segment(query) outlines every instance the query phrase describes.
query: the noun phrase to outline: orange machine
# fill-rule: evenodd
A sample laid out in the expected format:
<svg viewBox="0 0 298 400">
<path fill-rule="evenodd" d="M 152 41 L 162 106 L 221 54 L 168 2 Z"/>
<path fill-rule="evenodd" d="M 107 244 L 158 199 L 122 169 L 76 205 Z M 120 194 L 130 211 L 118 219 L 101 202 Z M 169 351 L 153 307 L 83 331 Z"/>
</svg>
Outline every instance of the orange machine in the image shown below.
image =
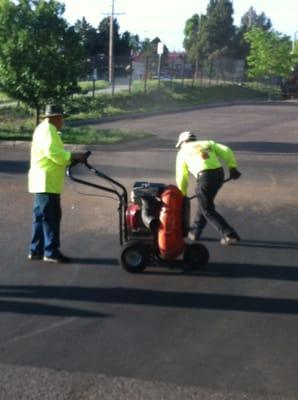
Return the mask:
<svg viewBox="0 0 298 400">
<path fill-rule="evenodd" d="M 143 181 L 135 182 L 131 194 L 131 203 L 128 205 L 128 196 L 126 188 L 119 182 L 97 170 L 86 161 L 85 166 L 98 177 L 111 185 L 98 184 L 75 177 L 72 173 L 73 163 L 68 167 L 67 175 L 74 181 L 109 193 L 114 195 L 118 201 L 119 241 L 121 247 L 119 257 L 119 262 L 126 271 L 134 273 L 142 272 L 149 265 L 167 265 L 172 268 L 176 266 L 188 272 L 198 269 L 208 264 L 209 256 L 208 249 L 200 243 L 189 243 L 185 240 L 189 229 L 190 199 L 184 196 L 177 186 Z"/>
</svg>

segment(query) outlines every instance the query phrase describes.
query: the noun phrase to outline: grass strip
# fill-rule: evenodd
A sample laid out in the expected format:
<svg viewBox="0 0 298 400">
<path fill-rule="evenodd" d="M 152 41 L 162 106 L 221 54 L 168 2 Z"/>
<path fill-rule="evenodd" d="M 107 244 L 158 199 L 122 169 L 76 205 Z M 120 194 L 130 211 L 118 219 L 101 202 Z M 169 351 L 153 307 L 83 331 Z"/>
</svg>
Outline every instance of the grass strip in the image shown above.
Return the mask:
<svg viewBox="0 0 298 400">
<path fill-rule="evenodd" d="M 110 129 L 112 130 L 102 129 L 97 129 L 93 127 L 84 126 L 84 127 L 75 128 L 65 127 L 62 133 L 63 142 L 66 144 L 106 144 L 104 145 L 112 144 L 121 143 L 148 138 L 152 136 L 150 133 L 142 132 L 132 132 L 120 130 Z M 0 140 L 7 141 L 32 141 L 32 132 L 27 131 L 21 133 L 7 132 L 0 131 Z"/>
<path fill-rule="evenodd" d="M 150 81 L 146 87 L 146 92 L 144 92 L 144 82 L 135 82 L 130 93 L 126 90 L 113 95 L 96 92 L 95 96 L 89 96 L 79 95 L 68 98 L 64 105 L 66 111 L 70 113 L 70 121 L 75 122 L 71 127 L 66 125 L 62 132 L 65 143 L 82 144 L 114 144 L 144 138 L 151 135 L 147 132 L 132 132 L 117 130 L 104 130 L 92 125 L 80 125 L 82 121 L 101 118 L 133 114 L 142 114 L 158 112 L 177 111 L 201 105 L 209 104 L 250 100 L 268 100 L 268 88 L 221 84 L 212 86 L 206 85 L 192 85 L 190 81 L 185 81 L 182 86 L 181 81 L 162 82 L 159 88 L 157 82 Z M 35 123 L 34 111 L 16 103 L 2 104 L 0 108 L 0 140 L 18 140 L 31 141 Z"/>
</svg>

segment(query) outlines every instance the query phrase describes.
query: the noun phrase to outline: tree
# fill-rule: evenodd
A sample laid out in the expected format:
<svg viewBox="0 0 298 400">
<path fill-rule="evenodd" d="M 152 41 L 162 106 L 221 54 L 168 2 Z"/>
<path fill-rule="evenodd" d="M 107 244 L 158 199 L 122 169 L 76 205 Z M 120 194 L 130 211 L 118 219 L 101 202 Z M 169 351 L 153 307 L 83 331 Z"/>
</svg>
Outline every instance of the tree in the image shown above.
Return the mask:
<svg viewBox="0 0 298 400">
<path fill-rule="evenodd" d="M 83 16 L 82 20 L 77 20 L 74 26 L 75 31 L 77 32 L 80 37 L 80 42 L 84 49 L 85 58 L 84 67 L 82 72 L 85 77 L 88 74 L 92 74 L 97 65 L 100 65 L 100 45 L 97 30 L 93 26 L 88 23 Z"/>
<path fill-rule="evenodd" d="M 233 6 L 230 0 L 210 0 L 208 7 L 207 6 L 206 22 L 204 25 L 204 29 L 206 37 L 207 52 L 210 56 L 215 52 L 225 49 L 229 50 L 231 46 L 232 40 L 235 33 L 235 28 L 233 24 Z"/>
<path fill-rule="evenodd" d="M 131 59 L 132 51 L 137 51 L 140 47 L 140 43 L 138 35 L 133 35 L 129 32 L 125 31 L 122 35 L 119 33 L 120 27 L 117 19 L 113 19 L 113 54 L 115 61 L 114 66 L 114 70 L 116 74 L 122 75 L 127 73 L 127 66 L 131 64 Z M 105 17 L 100 23 L 98 29 L 98 37 L 100 45 L 100 49 L 101 55 L 105 55 L 101 62 L 104 68 L 108 69 L 109 58 L 110 30 L 110 17 Z"/>
<path fill-rule="evenodd" d="M 272 24 L 270 19 L 263 12 L 258 15 L 252 6 L 242 17 L 240 27 L 236 30 L 235 45 L 235 55 L 239 58 L 246 59 L 249 53 L 249 45 L 247 41 L 246 41 L 244 37 L 247 32 L 254 27 L 258 27 L 265 31 L 270 31 L 272 28 Z"/>
<path fill-rule="evenodd" d="M 140 35 L 136 35 L 130 34 L 129 42 L 130 48 L 133 53 L 138 53 L 140 51 L 141 47 L 141 42 L 139 36 Z M 124 34 L 123 35 L 124 37 Z"/>
<path fill-rule="evenodd" d="M 110 17 L 105 17 L 100 23 L 98 27 L 98 33 L 99 31 L 98 37 L 100 45 L 100 51 L 107 56 L 109 55 L 109 47 L 110 25 Z M 113 34 L 114 52 L 116 55 L 116 43 L 118 43 L 120 39 L 119 29 L 120 29 L 117 19 L 113 19 Z"/>
<path fill-rule="evenodd" d="M 292 58 L 293 70 L 297 70 L 297 74 L 298 72 L 298 40 L 296 40 L 293 42 L 292 49 Z"/>
<path fill-rule="evenodd" d="M 79 34 L 80 38 L 80 40 L 85 50 L 86 55 L 91 58 L 95 56 L 99 53 L 100 49 L 98 34 L 95 28 L 86 21 L 85 17 L 83 17 L 82 20 L 77 20 L 74 26 L 75 31 Z"/>
<path fill-rule="evenodd" d="M 204 15 L 199 16 L 198 14 L 194 14 L 191 18 L 187 20 L 185 25 L 184 32 L 185 37 L 184 40 L 183 45 L 187 53 L 187 55 L 190 61 L 195 64 L 195 75 L 198 76 L 198 70 L 202 63 L 206 57 L 206 42 L 204 33 L 207 31 L 204 29 L 204 25 L 206 22 L 206 16 Z"/>
<path fill-rule="evenodd" d="M 115 54 L 118 56 L 124 56 L 128 58 L 130 57 L 133 46 L 138 46 L 137 43 L 137 36 L 132 36 L 129 31 L 125 31 L 120 36 L 118 40 L 115 44 Z"/>
<path fill-rule="evenodd" d="M 250 52 L 247 58 L 248 68 L 248 76 L 254 78 L 271 78 L 274 76 L 285 77 L 289 75 L 293 62 L 291 51 L 291 40 L 288 36 L 282 35 L 275 31 L 265 31 L 258 27 L 252 29 L 245 34 L 245 38 L 250 46 Z"/>
<path fill-rule="evenodd" d="M 36 110 L 36 123 L 39 122 L 40 111 L 46 102 L 55 101 L 61 102 L 67 96 L 79 91 L 77 78 L 80 74 L 83 54 L 79 38 L 73 28 L 68 26 L 62 15 L 64 11 L 64 6 L 54 0 L 19 0 L 18 5 L 9 0 L 0 0 L 0 88 L 11 97 Z"/>
<path fill-rule="evenodd" d="M 211 79 L 215 59 L 225 56 L 228 56 L 232 54 L 232 47 L 235 30 L 233 23 L 233 6 L 231 0 L 210 0 L 207 9 L 206 17 L 202 25 L 201 38 L 204 51 L 209 62 L 209 79 Z"/>
<path fill-rule="evenodd" d="M 192 58 L 196 58 L 197 43 L 199 39 L 200 25 L 200 17 L 198 14 L 194 14 L 191 18 L 186 21 L 184 31 L 184 36 L 183 46 L 190 56 Z"/>
<path fill-rule="evenodd" d="M 211 60 L 215 55 L 228 54 L 232 52 L 231 50 L 235 33 L 235 28 L 233 24 L 233 6 L 231 0 L 209 0 L 209 2 L 206 15 L 201 15 L 195 14 L 185 22 L 184 35 L 185 35 L 183 44 L 190 59 L 194 62 L 207 57 Z"/>
<path fill-rule="evenodd" d="M 272 26 L 271 19 L 266 16 L 264 12 L 258 15 L 256 11 L 255 11 L 253 7 L 250 7 L 248 11 L 242 16 L 241 21 L 241 28 L 246 28 L 244 29 L 248 30 L 253 27 L 258 27 L 264 30 L 264 31 L 268 31 L 271 30 Z"/>
</svg>

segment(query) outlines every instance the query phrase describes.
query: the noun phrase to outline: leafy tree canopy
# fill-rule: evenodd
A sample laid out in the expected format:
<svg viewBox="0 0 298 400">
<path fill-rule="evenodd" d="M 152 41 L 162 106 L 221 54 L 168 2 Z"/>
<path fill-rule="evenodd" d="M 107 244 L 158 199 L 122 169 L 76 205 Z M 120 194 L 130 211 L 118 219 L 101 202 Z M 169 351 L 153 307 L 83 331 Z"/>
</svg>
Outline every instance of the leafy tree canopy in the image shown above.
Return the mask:
<svg viewBox="0 0 298 400">
<path fill-rule="evenodd" d="M 68 26 L 67 22 L 61 17 L 64 12 L 64 6 L 54 0 L 19 0 L 17 4 L 9 0 L 0 0 L 0 85 L 2 90 L 13 98 L 23 102 L 36 110 L 38 123 L 40 109 L 48 101 L 63 101 L 63 98 L 79 91 L 77 79 L 80 74 L 83 54 L 78 35 L 73 28 Z"/>
<path fill-rule="evenodd" d="M 236 31 L 235 41 L 234 43 L 235 53 L 238 58 L 246 59 L 249 53 L 249 44 L 244 37 L 246 32 L 255 27 L 257 27 L 265 31 L 270 31 L 272 28 L 272 24 L 270 18 L 267 17 L 264 12 L 257 14 L 253 7 L 250 7 L 247 12 L 243 15 L 241 19 L 241 23 L 240 27 Z"/>
<path fill-rule="evenodd" d="M 100 52 L 100 42 L 99 42 L 97 30 L 91 25 L 87 22 L 85 18 L 83 16 L 82 20 L 77 20 L 74 26 L 75 31 L 79 34 L 80 38 L 80 40 L 84 48 L 87 57 L 92 57 L 96 55 L 96 54 Z"/>
<path fill-rule="evenodd" d="M 282 35 L 275 31 L 265 31 L 258 27 L 256 27 L 246 33 L 245 38 L 250 46 L 250 52 L 247 58 L 248 66 L 248 76 L 256 78 L 261 77 L 266 77 L 279 76 L 284 77 L 288 76 L 293 65 L 293 59 L 291 53 L 291 40 L 288 36 Z"/>
<path fill-rule="evenodd" d="M 207 8 L 206 22 L 204 28 L 206 36 L 207 46 L 209 55 L 224 48 L 229 48 L 232 42 L 233 36 L 235 33 L 235 28 L 233 24 L 233 6 L 231 0 L 210 0 L 209 4 Z"/>
<path fill-rule="evenodd" d="M 258 27 L 266 31 L 268 31 L 272 28 L 272 24 L 270 18 L 267 17 L 264 12 L 258 15 L 254 8 L 250 7 L 248 11 L 242 16 L 240 29 L 244 30 L 248 30 L 253 27 Z"/>
</svg>

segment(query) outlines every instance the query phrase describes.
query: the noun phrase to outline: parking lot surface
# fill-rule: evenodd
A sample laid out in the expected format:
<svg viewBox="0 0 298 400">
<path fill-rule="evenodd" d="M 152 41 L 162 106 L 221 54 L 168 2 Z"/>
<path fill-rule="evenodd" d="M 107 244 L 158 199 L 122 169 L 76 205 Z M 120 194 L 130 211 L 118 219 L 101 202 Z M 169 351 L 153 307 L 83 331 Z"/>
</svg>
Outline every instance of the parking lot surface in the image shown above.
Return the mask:
<svg viewBox="0 0 298 400">
<path fill-rule="evenodd" d="M 159 116 L 103 123 L 101 127 L 151 131 L 156 136 L 148 140 L 110 147 L 98 146 L 92 149 L 90 163 L 106 174 L 123 183 L 129 192 L 136 180 L 175 183 L 175 144 L 180 131 L 191 129 L 202 137 L 230 145 L 235 151 L 242 176 L 240 180 L 227 183 L 217 197 L 218 208 L 241 235 L 241 243 L 232 247 L 220 247 L 218 234 L 209 226 L 201 241 L 210 251 L 210 264 L 194 274 L 184 274 L 179 270 L 150 266 L 141 274 L 128 274 L 118 265 L 119 243 L 117 223 L 117 202 L 99 191 L 66 181 L 63 197 L 62 250 L 75 259 L 72 264 L 49 265 L 40 261 L 31 262 L 26 259 L 30 237 L 32 198 L 27 192 L 27 177 L 29 149 L 26 145 L 0 145 L 0 216 L 1 228 L 0 277 L 0 399 L 83 399 L 167 399 L 234 400 L 297 399 L 298 341 L 298 179 L 298 120 L 297 105 L 266 103 L 262 105 L 244 105 L 213 108 Z M 80 177 L 100 183 L 83 167 L 78 166 L 75 171 Z M 192 202 L 192 214 L 197 205 Z M 191 182 L 190 195 L 194 186 Z"/>
</svg>

